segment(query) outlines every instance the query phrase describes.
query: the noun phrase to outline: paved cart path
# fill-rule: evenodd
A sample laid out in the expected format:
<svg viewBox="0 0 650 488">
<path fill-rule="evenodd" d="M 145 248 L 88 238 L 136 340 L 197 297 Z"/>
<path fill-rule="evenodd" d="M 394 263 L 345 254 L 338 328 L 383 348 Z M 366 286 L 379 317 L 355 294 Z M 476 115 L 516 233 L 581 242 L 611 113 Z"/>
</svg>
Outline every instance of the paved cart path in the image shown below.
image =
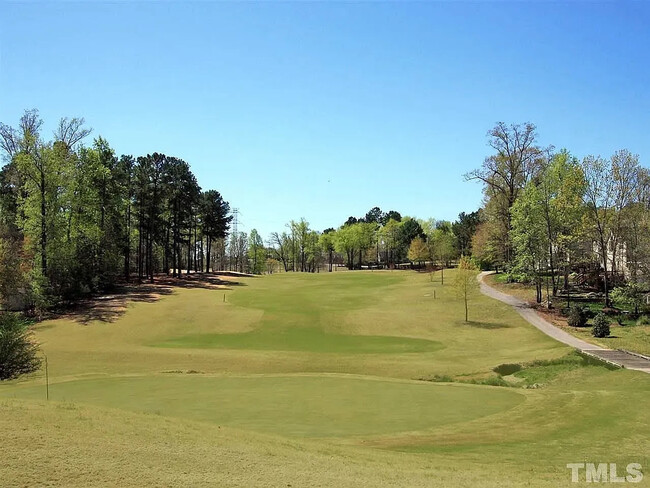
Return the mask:
<svg viewBox="0 0 650 488">
<path fill-rule="evenodd" d="M 560 329 L 540 316 L 524 301 L 511 295 L 502 292 L 484 282 L 484 277 L 492 272 L 481 272 L 478 276 L 482 293 L 490 297 L 510 305 L 526 320 L 544 333 L 557 340 L 586 353 L 616 364 L 622 367 L 650 373 L 650 358 L 625 351 L 608 349 L 584 341 Z"/>
</svg>

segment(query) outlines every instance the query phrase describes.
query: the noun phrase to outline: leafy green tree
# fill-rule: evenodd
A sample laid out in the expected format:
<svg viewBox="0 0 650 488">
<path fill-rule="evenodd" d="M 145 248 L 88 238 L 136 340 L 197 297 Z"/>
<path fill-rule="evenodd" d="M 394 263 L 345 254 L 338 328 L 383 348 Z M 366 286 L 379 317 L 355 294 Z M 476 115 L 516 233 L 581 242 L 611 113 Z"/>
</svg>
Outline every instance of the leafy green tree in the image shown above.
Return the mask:
<svg viewBox="0 0 650 488">
<path fill-rule="evenodd" d="M 328 271 L 332 273 L 333 263 L 333 255 L 335 250 L 336 236 L 336 231 L 333 229 L 327 229 L 319 236 L 321 250 L 326 253 L 328 260 Z"/>
<path fill-rule="evenodd" d="M 417 220 L 410 217 L 404 217 L 400 223 L 397 238 L 396 247 L 394 250 L 394 256 L 395 260 L 402 260 L 406 258 L 406 255 L 413 239 L 418 238 L 426 241 L 426 236 L 420 224 Z"/>
<path fill-rule="evenodd" d="M 593 322 L 592 335 L 597 338 L 607 338 L 610 334 L 610 322 L 608 317 L 604 313 L 600 312 L 594 318 Z"/>
<path fill-rule="evenodd" d="M 451 261 L 456 255 L 456 239 L 451 229 L 451 225 L 447 222 L 443 222 L 442 225 L 438 225 L 428 237 L 430 252 L 431 256 L 443 266 L 449 266 Z"/>
<path fill-rule="evenodd" d="M 412 262 L 416 262 L 420 263 L 427 260 L 429 256 L 429 251 L 425 243 L 421 238 L 417 237 L 411 241 L 408 253 L 408 259 Z"/>
<path fill-rule="evenodd" d="M 582 171 L 574 158 L 566 151 L 561 151 L 549 160 L 540 163 L 540 170 L 534 179 L 529 182 L 512 208 L 511 236 L 516 250 L 513 273 L 523 279 L 535 282 L 537 289 L 537 300 L 541 303 L 542 274 L 548 271 L 552 285 L 552 295 L 556 297 L 559 284 L 557 270 L 559 262 L 564 262 L 566 277 L 574 245 L 579 242 L 581 236 L 579 223 L 583 214 L 582 196 L 584 191 L 584 180 Z M 546 297 L 550 306 L 550 296 Z M 547 286 L 547 295 L 550 294 Z"/>
<path fill-rule="evenodd" d="M 398 221 L 394 219 L 389 219 L 378 232 L 380 240 L 385 250 L 385 255 L 384 259 L 389 267 L 395 264 L 396 260 L 398 257 L 398 251 L 400 243 L 400 229 L 402 224 Z"/>
<path fill-rule="evenodd" d="M 0 174 L 0 276 L 10 276 L 4 271 L 12 270 L 11 279 L 3 279 L 0 292 L 4 303 L 20 298 L 40 310 L 59 298 L 72 298 L 110 288 L 122 274 L 128 282 L 132 269 L 137 269 L 138 278 L 153 281 L 154 275 L 162 269 L 179 274 L 181 269 L 203 268 L 204 243 L 207 239 L 208 270 L 213 239 L 222 240 L 228 232 L 229 206 L 216 191 L 201 194 L 195 177 L 186 161 L 156 153 L 140 157 L 123 156 L 118 159 L 108 142 L 102 137 L 96 138 L 91 146 L 85 148 L 79 144 L 90 132 L 81 118 L 61 119 L 50 142 L 41 137 L 42 122 L 36 110 L 25 111 L 16 129 L 0 122 L 0 146 L 7 161 Z"/>
<path fill-rule="evenodd" d="M 376 225 L 372 223 L 361 222 L 352 227 L 355 233 L 356 245 L 359 252 L 359 268 L 361 268 L 364 254 L 367 250 L 371 249 L 376 241 L 375 240 Z"/>
<path fill-rule="evenodd" d="M 302 217 L 298 222 L 292 220 L 289 225 L 292 232 L 294 242 L 296 257 L 299 263 L 301 272 L 307 271 L 307 256 L 308 238 L 311 231 L 309 227 L 309 223 Z"/>
<path fill-rule="evenodd" d="M 380 223 L 385 226 L 390 220 L 393 220 L 397 222 L 401 222 L 402 218 L 401 214 L 395 210 L 391 210 L 383 214 L 381 218 Z"/>
<path fill-rule="evenodd" d="M 320 244 L 320 234 L 316 231 L 310 230 L 306 237 L 305 253 L 306 257 L 306 266 L 305 271 L 310 272 L 315 272 L 320 269 L 323 256 L 323 249 Z"/>
<path fill-rule="evenodd" d="M 199 210 L 201 217 L 202 232 L 205 237 L 206 241 L 205 253 L 206 257 L 206 264 L 205 271 L 209 272 L 211 268 L 211 251 L 215 240 L 225 238 L 228 233 L 232 217 L 230 214 L 230 206 L 223 198 L 219 192 L 215 190 L 209 190 L 202 193 L 200 199 Z"/>
<path fill-rule="evenodd" d="M 588 156 L 582 161 L 582 168 L 585 178 L 585 189 L 583 198 L 586 209 L 586 217 L 592 231 L 593 238 L 596 243 L 597 251 L 603 270 L 603 275 L 606 307 L 610 305 L 609 288 L 609 272 L 617 273 L 617 256 L 620 251 L 622 239 L 624 234 L 626 212 L 624 210 L 634 204 L 636 195 L 635 191 L 642 173 L 637 156 L 624 150 L 616 152 L 610 160 Z"/>
<path fill-rule="evenodd" d="M 584 175 L 579 163 L 568 151 L 562 150 L 552 158 L 550 165 L 544 168 L 543 176 L 543 205 L 549 243 L 549 265 L 553 282 L 553 296 L 557 294 L 559 282 L 555 277 L 557 270 L 563 262 L 564 288 L 568 289 L 571 263 L 577 258 L 580 245 L 585 239 L 582 224 L 585 211 L 583 200 L 585 185 Z"/>
<path fill-rule="evenodd" d="M 501 255 L 496 244 L 497 240 L 495 236 L 497 230 L 492 221 L 488 220 L 479 224 L 472 238 L 472 257 L 479 262 L 482 269 L 486 269 L 495 268 L 498 272 L 498 268 L 503 264 L 500 259 Z"/>
<path fill-rule="evenodd" d="M 123 272 L 125 281 L 130 282 L 131 266 L 131 259 L 133 231 L 133 220 L 132 211 L 135 195 L 135 159 L 129 155 L 122 155 L 120 158 L 116 167 L 115 178 L 119 190 L 120 198 L 120 207 L 122 222 L 120 239 L 123 257 Z"/>
<path fill-rule="evenodd" d="M 510 263 L 513 256 L 509 238 L 512 217 L 510 210 L 518 198 L 520 193 L 537 170 L 540 158 L 544 155 L 542 149 L 536 144 L 537 136 L 535 125 L 529 123 L 508 125 L 500 121 L 488 133 L 488 143 L 496 152 L 485 159 L 482 167 L 466 174 L 465 180 L 477 180 L 483 183 L 486 198 L 490 201 L 493 216 L 504 230 L 503 251 L 503 257 L 506 263 Z"/>
<path fill-rule="evenodd" d="M 172 274 L 181 276 L 183 250 L 182 247 L 187 243 L 187 273 L 192 268 L 192 242 L 195 217 L 198 211 L 200 195 L 200 188 L 187 162 L 176 158 L 166 156 L 163 181 L 165 196 L 171 229 L 171 242 Z M 170 248 L 168 243 L 166 248 Z"/>
<path fill-rule="evenodd" d="M 477 280 L 477 269 L 469 257 L 461 256 L 457 270 L 453 280 L 453 286 L 457 295 L 463 300 L 465 313 L 465 322 L 468 322 L 468 303 L 478 292 L 479 288 L 479 284 Z"/>
<path fill-rule="evenodd" d="M 354 258 L 358 243 L 357 234 L 353 225 L 345 225 L 336 231 L 335 238 L 335 242 L 334 242 L 336 251 L 346 256 L 346 266 L 351 270 L 354 266 Z"/>
<path fill-rule="evenodd" d="M 557 295 L 559 281 L 557 276 L 558 262 L 570 263 L 572 247 L 580 238 L 579 227 L 576 223 L 581 221 L 583 212 L 582 197 L 584 190 L 584 178 L 576 159 L 572 157 L 568 151 L 564 150 L 547 160 L 541 163 L 541 168 L 535 180 L 530 183 L 536 185 L 538 190 L 535 195 L 539 205 L 546 232 L 547 257 L 546 261 L 551 279 L 553 296 Z"/>
<path fill-rule="evenodd" d="M 285 272 L 289 272 L 289 264 L 291 261 L 292 238 L 285 232 L 281 233 L 273 232 L 270 239 L 273 252 L 277 260 L 282 263 Z"/>
<path fill-rule="evenodd" d="M 16 378 L 24 374 L 30 373 L 37 370 L 40 366 L 40 360 L 38 357 L 38 347 L 33 341 L 26 324 L 15 314 L 5 313 L 0 314 L 0 380 L 7 380 Z"/>
<path fill-rule="evenodd" d="M 515 261 L 512 271 L 519 280 L 533 282 L 536 287 L 536 299 L 539 304 L 542 300 L 542 274 L 548 258 L 548 251 L 549 247 L 543 210 L 541 191 L 538 185 L 530 182 L 512 207 L 512 238 L 516 253 Z"/>
<path fill-rule="evenodd" d="M 379 207 L 374 207 L 368 211 L 363 219 L 364 222 L 369 223 L 373 223 L 377 224 L 381 223 L 382 219 L 384 215 Z"/>
<path fill-rule="evenodd" d="M 458 219 L 452 224 L 452 231 L 456 239 L 456 246 L 458 255 L 471 255 L 472 251 L 471 242 L 472 244 L 472 238 L 475 233 L 480 222 L 480 216 L 478 211 L 467 214 L 463 211 L 458 215 Z"/>
<path fill-rule="evenodd" d="M 24 308 L 29 302 L 29 293 L 30 289 L 29 276 L 29 265 L 23 254 L 22 241 L 7 232 L 6 226 L 3 222 L 0 226 L 0 305 L 4 308 L 10 310 L 18 310 Z"/>
<path fill-rule="evenodd" d="M 252 229 L 248 237 L 248 255 L 250 272 L 256 274 L 261 274 L 265 268 L 267 256 L 262 239 L 256 229 Z"/>
<path fill-rule="evenodd" d="M 624 286 L 616 288 L 611 292 L 611 297 L 613 301 L 625 304 L 634 307 L 634 314 L 638 316 L 640 308 L 644 306 L 645 302 L 645 297 L 648 290 L 646 285 L 635 282 L 629 282 Z"/>
</svg>

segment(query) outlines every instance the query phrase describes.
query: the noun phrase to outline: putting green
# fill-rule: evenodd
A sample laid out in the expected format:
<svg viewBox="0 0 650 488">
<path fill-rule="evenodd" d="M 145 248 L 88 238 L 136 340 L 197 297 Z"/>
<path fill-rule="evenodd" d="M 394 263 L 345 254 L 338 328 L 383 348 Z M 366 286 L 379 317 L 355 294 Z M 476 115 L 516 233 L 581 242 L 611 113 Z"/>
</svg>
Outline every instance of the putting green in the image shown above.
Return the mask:
<svg viewBox="0 0 650 488">
<path fill-rule="evenodd" d="M 500 412 L 513 407 L 524 401 L 524 395 L 507 389 L 370 379 L 340 376 L 260 376 L 216 377 L 171 374 L 164 376 L 124 377 L 71 381 L 51 385 L 50 398 L 57 401 L 76 402 L 209 422 L 236 428 L 301 437 L 346 437 L 426 430 L 437 426 L 466 421 Z M 11 396 L 19 398 L 43 398 L 43 387 L 26 386 L 13 389 Z"/>
</svg>

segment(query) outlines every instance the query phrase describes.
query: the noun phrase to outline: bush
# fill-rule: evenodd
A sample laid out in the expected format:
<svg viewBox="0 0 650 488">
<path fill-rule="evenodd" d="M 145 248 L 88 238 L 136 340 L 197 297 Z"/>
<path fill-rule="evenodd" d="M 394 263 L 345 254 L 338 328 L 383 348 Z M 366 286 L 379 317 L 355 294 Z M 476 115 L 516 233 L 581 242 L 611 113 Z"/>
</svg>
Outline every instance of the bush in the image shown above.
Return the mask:
<svg viewBox="0 0 650 488">
<path fill-rule="evenodd" d="M 592 331 L 592 336 L 599 338 L 604 338 L 610 335 L 610 322 L 607 316 L 602 313 L 598 313 L 594 319 L 594 323 Z"/>
<path fill-rule="evenodd" d="M 493 368 L 493 371 L 502 376 L 506 376 L 511 375 L 521 370 L 522 368 L 521 364 L 513 363 L 505 363 Z"/>
<path fill-rule="evenodd" d="M 40 360 L 37 355 L 38 353 L 38 347 L 32 340 L 26 324 L 15 314 L 0 313 L 0 380 L 4 380 L 16 378 L 21 375 L 35 371 L 40 367 Z"/>
<path fill-rule="evenodd" d="M 587 315 L 584 309 L 580 307 L 572 307 L 569 312 L 567 321 L 569 326 L 574 327 L 584 327 L 587 322 Z"/>
<path fill-rule="evenodd" d="M 643 325 L 650 325 L 650 317 L 646 315 L 643 315 L 637 320 L 636 325 L 640 326 Z"/>
</svg>

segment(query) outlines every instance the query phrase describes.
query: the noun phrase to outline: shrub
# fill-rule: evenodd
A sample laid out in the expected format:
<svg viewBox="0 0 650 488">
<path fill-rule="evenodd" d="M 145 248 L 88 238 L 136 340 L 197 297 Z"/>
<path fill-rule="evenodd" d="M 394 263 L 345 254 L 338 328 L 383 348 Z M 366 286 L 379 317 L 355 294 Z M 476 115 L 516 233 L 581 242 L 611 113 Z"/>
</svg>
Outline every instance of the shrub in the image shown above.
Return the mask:
<svg viewBox="0 0 650 488">
<path fill-rule="evenodd" d="M 584 327 L 587 322 L 587 315 L 584 309 L 580 307 L 572 307 L 569 312 L 567 321 L 569 326 L 574 327 Z"/>
<path fill-rule="evenodd" d="M 0 313 L 0 380 L 12 379 L 24 374 L 32 372 L 36 370 L 40 367 L 40 359 L 37 357 L 38 349 L 37 345 L 32 341 L 31 335 L 25 323 L 15 314 Z"/>
<path fill-rule="evenodd" d="M 598 313 L 594 319 L 594 323 L 592 331 L 592 335 L 598 338 L 602 338 L 606 337 L 610 335 L 610 322 L 607 316 L 602 313 Z"/>
<path fill-rule="evenodd" d="M 521 364 L 513 363 L 505 363 L 493 368 L 493 371 L 502 376 L 506 376 L 511 375 L 521 370 L 522 368 Z"/>
<path fill-rule="evenodd" d="M 636 325 L 640 325 L 638 326 L 645 325 L 650 325 L 650 317 L 646 315 L 643 315 L 637 320 Z"/>
</svg>

